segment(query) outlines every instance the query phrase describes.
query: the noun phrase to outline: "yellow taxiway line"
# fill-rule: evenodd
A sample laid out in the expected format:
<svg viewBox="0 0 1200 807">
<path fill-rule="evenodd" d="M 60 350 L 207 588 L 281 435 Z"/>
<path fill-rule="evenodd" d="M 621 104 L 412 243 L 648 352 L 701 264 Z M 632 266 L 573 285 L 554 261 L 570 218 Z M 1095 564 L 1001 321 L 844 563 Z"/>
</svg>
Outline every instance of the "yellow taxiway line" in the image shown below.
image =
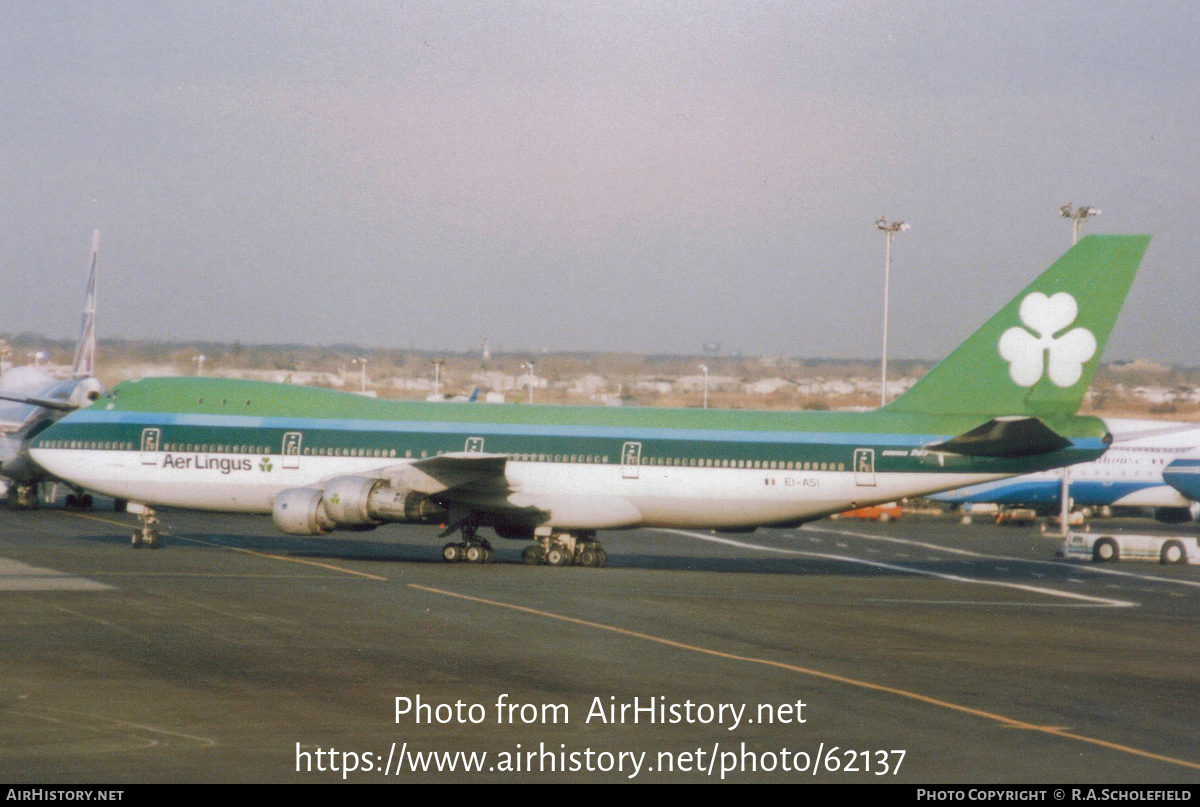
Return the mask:
<svg viewBox="0 0 1200 807">
<path fill-rule="evenodd" d="M 1085 743 L 1152 760 L 1199 770 L 1200 764 L 1068 731 L 1064 727 L 1040 725 L 910 691 L 769 659 L 730 653 L 606 624 L 496 600 L 410 583 L 409 588 L 542 617 L 626 636 L 678 649 L 733 661 L 768 666 L 872 691 L 885 693 L 996 722 L 1008 728 L 1032 731 Z M 319 562 L 224 545 L 182 536 L 177 536 L 197 543 L 266 558 L 310 565 L 378 581 L 387 581 L 388 578 Z M 70 513 L 76 516 L 128 528 L 133 525 L 78 513 Z"/>
<path fill-rule="evenodd" d="M 172 537 L 200 544 L 229 550 L 255 556 L 317 567 L 345 574 L 377 581 L 387 581 L 389 578 L 317 561 L 274 554 L 237 547 L 233 547 L 186 536 L 176 535 Z M 65 513 L 77 517 L 114 525 L 127 529 L 137 526 L 105 518 L 78 513 Z"/>
<path fill-rule="evenodd" d="M 997 722 L 1009 728 L 1033 731 L 1086 743 L 1145 758 L 1193 769 L 1200 770 L 1200 764 L 1147 751 L 1075 733 L 1058 726 L 1042 726 L 1002 715 L 962 705 L 914 692 L 769 659 L 739 655 L 669 639 L 628 629 L 505 602 L 409 583 L 408 587 L 427 592 L 466 600 L 614 633 L 687 651 L 734 661 L 768 666 L 877 692 L 881 692 Z"/>
</svg>

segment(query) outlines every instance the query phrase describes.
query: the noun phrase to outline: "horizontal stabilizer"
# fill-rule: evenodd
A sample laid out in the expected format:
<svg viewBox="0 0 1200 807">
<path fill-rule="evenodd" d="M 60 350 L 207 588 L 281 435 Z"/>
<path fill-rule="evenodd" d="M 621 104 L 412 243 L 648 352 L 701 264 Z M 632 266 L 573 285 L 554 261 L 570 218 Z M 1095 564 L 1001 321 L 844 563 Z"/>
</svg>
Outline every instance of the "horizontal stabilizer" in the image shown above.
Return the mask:
<svg viewBox="0 0 1200 807">
<path fill-rule="evenodd" d="M 926 446 L 926 450 L 980 457 L 1021 457 L 1045 454 L 1070 446 L 1071 442 L 1055 432 L 1037 418 L 1008 417 L 995 419 L 942 443 Z"/>
</svg>

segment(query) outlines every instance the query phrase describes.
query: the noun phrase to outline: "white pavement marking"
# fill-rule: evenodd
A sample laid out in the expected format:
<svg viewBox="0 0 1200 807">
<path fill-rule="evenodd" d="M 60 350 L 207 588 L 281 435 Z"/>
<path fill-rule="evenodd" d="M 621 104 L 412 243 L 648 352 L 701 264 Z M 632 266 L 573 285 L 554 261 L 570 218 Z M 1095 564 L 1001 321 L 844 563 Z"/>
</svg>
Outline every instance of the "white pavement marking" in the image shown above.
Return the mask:
<svg viewBox="0 0 1200 807">
<path fill-rule="evenodd" d="M 18 561 L 6 558 L 0 558 L 0 591 L 93 591 L 112 590 L 113 587 L 99 582 L 50 569 L 37 567 Z"/>
<path fill-rule="evenodd" d="M 1151 581 L 1169 583 L 1200 588 L 1200 581 L 1176 578 L 1170 578 L 1119 570 L 1092 565 L 1082 565 L 1063 560 L 1055 561 L 1019 558 L 1010 556 L 991 555 L 914 540 L 874 534 L 805 525 L 799 529 L 809 532 L 818 531 L 884 542 L 919 546 L 954 554 L 963 555 L 981 559 L 1011 561 L 1067 568 L 1073 571 L 1084 571 L 1096 574 L 1105 574 Z"/>
<path fill-rule="evenodd" d="M 205 737 L 141 723 L 137 723 L 118 719 L 95 713 L 82 712 L 34 705 L 11 710 L 11 713 L 55 722 L 64 723 L 77 727 L 83 727 L 86 720 L 109 724 L 128 729 L 147 732 L 166 737 L 187 740 L 201 747 L 211 747 L 219 744 L 217 740 Z M 81 718 L 85 720 L 71 720 L 67 718 L 54 718 L 55 714 Z M 151 747 L 161 744 L 156 740 L 150 740 L 144 747 Z"/>
<path fill-rule="evenodd" d="M 832 560 L 942 579 L 966 584 L 996 586 L 1067 599 L 1078 600 L 1105 607 L 1136 607 L 1138 603 L 1096 597 L 1035 586 L 973 578 L 853 557 L 759 545 L 737 540 L 683 530 L 660 528 L 660 532 L 671 533 L 706 541 L 759 551 Z"/>
</svg>

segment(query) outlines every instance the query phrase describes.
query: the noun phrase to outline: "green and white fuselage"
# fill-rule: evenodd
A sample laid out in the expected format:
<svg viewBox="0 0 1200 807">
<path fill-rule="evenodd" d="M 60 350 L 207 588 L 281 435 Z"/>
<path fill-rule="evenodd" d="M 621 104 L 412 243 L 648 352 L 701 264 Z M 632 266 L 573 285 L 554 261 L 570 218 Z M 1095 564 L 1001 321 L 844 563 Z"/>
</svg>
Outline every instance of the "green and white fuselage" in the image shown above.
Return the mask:
<svg viewBox="0 0 1200 807">
<path fill-rule="evenodd" d="M 504 456 L 503 486 L 484 484 L 461 487 L 444 499 L 502 517 L 567 529 L 606 529 L 640 526 L 741 527 L 803 520 L 854 507 L 1092 459 L 1104 452 L 1105 425 L 1096 418 L 1066 416 L 1048 425 L 1071 442 L 1060 450 L 1024 457 L 973 457 L 929 449 L 990 420 L 980 415 L 924 415 L 900 412 L 828 413 L 388 402 L 332 391 L 231 379 L 146 379 L 117 386 L 109 398 L 57 425 L 37 446 L 39 463 L 68 471 L 77 483 L 107 495 L 156 505 L 269 514 L 280 491 L 448 455 Z"/>
<path fill-rule="evenodd" d="M 545 562 L 603 565 L 603 550 L 593 543 L 595 530 L 650 526 L 740 528 L 801 522 L 850 508 L 1096 459 L 1109 439 L 1101 420 L 1076 414 L 1148 243 L 1145 236 L 1087 236 L 902 396 L 881 410 L 854 413 L 690 410 L 391 402 L 325 390 L 235 380 L 174 378 L 125 382 L 96 404 L 64 418 L 38 437 L 30 452 L 50 473 L 92 490 L 144 504 L 246 512 L 269 512 L 284 533 L 310 534 L 403 521 L 442 521 L 463 531 L 467 558 L 489 548 L 475 543 L 474 530 L 489 525 L 506 537 L 538 537 Z M 446 558 L 456 559 L 456 545 L 446 545 Z"/>
</svg>

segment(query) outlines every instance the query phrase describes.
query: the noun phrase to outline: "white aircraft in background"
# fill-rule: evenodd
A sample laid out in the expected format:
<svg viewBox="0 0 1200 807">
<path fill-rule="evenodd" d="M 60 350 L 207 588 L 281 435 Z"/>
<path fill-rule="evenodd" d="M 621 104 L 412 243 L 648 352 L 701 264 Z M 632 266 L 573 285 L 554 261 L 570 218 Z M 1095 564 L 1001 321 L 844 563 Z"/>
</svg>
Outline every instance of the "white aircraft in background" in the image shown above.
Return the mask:
<svg viewBox="0 0 1200 807">
<path fill-rule="evenodd" d="M 1157 520 L 1167 523 L 1180 523 L 1195 518 L 1195 504 L 1164 479 L 1164 471 L 1177 459 L 1200 447 L 1200 423 L 1104 418 L 1114 439 L 1112 445 L 1100 459 L 1071 466 L 1069 471 L 1070 497 L 1073 505 L 1081 507 L 1127 507 L 1150 508 Z M 1027 507 L 1046 512 L 1058 512 L 1061 506 L 1062 469 L 1054 469 L 944 492 L 928 497 L 938 501 L 957 504 L 992 503 L 1012 507 Z"/>
<path fill-rule="evenodd" d="M 56 378 L 35 365 L 15 368 L 0 376 L 0 474 L 9 482 L 8 503 L 10 509 L 21 510 L 35 509 L 39 506 L 38 487 L 44 481 L 59 481 L 39 466 L 28 456 L 30 441 L 64 415 L 90 404 L 105 393 L 105 388 L 94 376 L 96 344 L 96 275 L 99 235 L 98 229 L 94 232 L 88 283 L 79 341 L 76 348 L 71 377 L 65 380 Z M 77 487 L 67 498 L 68 507 L 88 508 L 92 498 Z"/>
</svg>

